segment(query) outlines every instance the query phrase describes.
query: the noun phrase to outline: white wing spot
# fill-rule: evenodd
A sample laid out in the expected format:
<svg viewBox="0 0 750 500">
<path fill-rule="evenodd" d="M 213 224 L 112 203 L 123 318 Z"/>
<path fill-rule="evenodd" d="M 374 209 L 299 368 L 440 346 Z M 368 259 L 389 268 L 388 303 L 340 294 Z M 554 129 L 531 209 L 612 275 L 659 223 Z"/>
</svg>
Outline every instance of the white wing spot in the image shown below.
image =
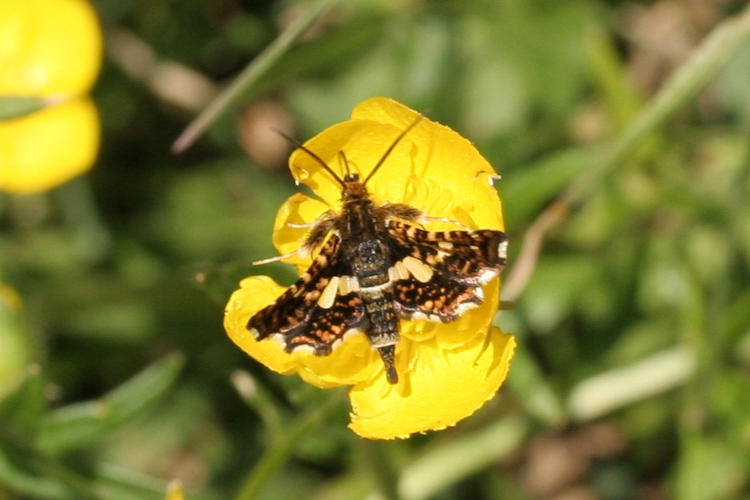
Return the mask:
<svg viewBox="0 0 750 500">
<path fill-rule="evenodd" d="M 502 258 L 507 258 L 507 254 L 508 242 L 507 240 L 503 240 L 498 246 L 498 255 Z"/>
<path fill-rule="evenodd" d="M 317 302 L 320 307 L 325 309 L 329 309 L 334 303 L 339 286 L 340 280 L 339 276 L 334 276 L 328 283 L 319 297 Z"/>
<path fill-rule="evenodd" d="M 395 265 L 398 275 L 401 280 L 405 280 L 409 278 L 409 273 L 406 267 L 402 261 L 396 261 Z"/>
<path fill-rule="evenodd" d="M 409 272 L 414 278 L 423 283 L 429 282 L 433 275 L 433 271 L 432 268 L 416 258 L 411 256 L 408 256 L 403 259 L 403 264 Z"/>
<path fill-rule="evenodd" d="M 388 273 L 389 281 L 392 282 L 398 281 L 400 278 L 398 270 L 396 266 L 392 266 L 388 269 Z"/>
<path fill-rule="evenodd" d="M 359 291 L 359 284 L 357 278 L 353 276 L 342 276 L 339 281 L 338 285 L 339 289 L 339 293 L 342 295 L 346 295 L 350 293 Z"/>
</svg>

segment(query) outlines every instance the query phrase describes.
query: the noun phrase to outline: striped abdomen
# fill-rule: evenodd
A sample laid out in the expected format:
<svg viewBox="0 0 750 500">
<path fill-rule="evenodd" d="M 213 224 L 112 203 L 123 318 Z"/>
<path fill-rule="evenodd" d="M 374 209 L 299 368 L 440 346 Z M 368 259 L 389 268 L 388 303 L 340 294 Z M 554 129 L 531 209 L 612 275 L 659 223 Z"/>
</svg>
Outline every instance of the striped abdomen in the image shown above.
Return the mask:
<svg viewBox="0 0 750 500">
<path fill-rule="evenodd" d="M 392 284 L 389 275 L 390 260 L 386 250 L 378 240 L 367 240 L 358 244 L 356 253 L 352 263 L 352 271 L 359 284 L 359 292 L 363 302 L 369 325 L 366 333 L 373 347 L 377 348 L 385 364 L 387 376 L 390 383 L 396 383 L 397 376 L 393 361 L 395 344 L 399 341 L 399 319 L 393 304 Z"/>
</svg>

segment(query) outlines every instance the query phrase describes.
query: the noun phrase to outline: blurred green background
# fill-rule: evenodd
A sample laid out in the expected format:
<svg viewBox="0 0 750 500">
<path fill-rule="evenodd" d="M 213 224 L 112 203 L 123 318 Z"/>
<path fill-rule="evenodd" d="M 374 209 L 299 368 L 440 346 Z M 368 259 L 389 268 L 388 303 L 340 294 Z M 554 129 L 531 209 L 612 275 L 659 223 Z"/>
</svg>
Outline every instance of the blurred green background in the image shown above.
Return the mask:
<svg viewBox="0 0 750 500">
<path fill-rule="evenodd" d="M 31 196 L 0 195 L 0 271 L 4 284 L 17 290 L 24 305 L 19 309 L 0 299 L 0 498 L 163 498 L 168 480 L 181 479 L 187 498 L 400 498 L 709 499 L 750 497 L 750 42 L 750 16 L 744 2 L 728 0 L 589 1 L 530 0 L 338 1 L 187 153 L 172 155 L 169 147 L 192 118 L 310 4 L 303 2 L 101 0 L 95 3 L 106 39 L 105 63 L 94 94 L 101 115 L 103 146 L 92 172 L 48 193 Z M 296 190 L 285 163 L 289 147 L 269 130 L 275 126 L 303 139 L 344 118 L 358 101 L 373 95 L 391 96 L 468 136 L 504 177 L 497 185 L 505 207 L 512 256 L 505 277 L 508 304 L 495 321 L 520 340 L 507 385 L 479 413 L 452 429 L 397 442 L 365 443 L 347 430 L 348 408 L 342 392 L 316 390 L 296 378 L 275 375 L 241 353 L 222 329 L 223 305 L 242 277 L 256 273 L 249 262 L 276 254 L 269 240 L 276 208 Z M 721 25 L 734 44 L 701 45 Z M 294 278 L 292 270 L 278 264 L 264 269 L 286 284 Z M 545 239 L 539 259 L 523 238 Z M 563 207 L 551 203 L 564 192 Z"/>
</svg>

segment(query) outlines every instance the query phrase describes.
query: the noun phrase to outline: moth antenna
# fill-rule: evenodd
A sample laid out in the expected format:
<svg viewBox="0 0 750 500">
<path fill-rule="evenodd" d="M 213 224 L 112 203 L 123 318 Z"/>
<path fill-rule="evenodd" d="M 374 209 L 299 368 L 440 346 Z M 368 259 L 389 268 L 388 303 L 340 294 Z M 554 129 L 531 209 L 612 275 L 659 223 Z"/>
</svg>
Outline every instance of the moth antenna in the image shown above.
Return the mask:
<svg viewBox="0 0 750 500">
<path fill-rule="evenodd" d="M 343 165 L 343 169 L 346 177 L 348 177 L 350 174 L 349 166 L 348 161 L 345 154 L 343 150 L 339 150 L 338 154 L 339 160 Z"/>
<path fill-rule="evenodd" d="M 384 153 L 380 159 L 364 180 L 362 185 L 366 185 L 369 180 L 376 172 L 379 169 L 390 154 L 398 144 L 410 130 L 414 128 L 424 117 L 421 113 L 407 128 L 403 130 Z"/>
<path fill-rule="evenodd" d="M 316 161 L 343 187 L 345 186 L 343 180 L 329 167 L 325 161 L 321 159 L 318 155 L 309 149 L 301 143 L 280 130 L 275 128 L 271 129 L 285 139 L 296 148 L 305 152 Z"/>
</svg>

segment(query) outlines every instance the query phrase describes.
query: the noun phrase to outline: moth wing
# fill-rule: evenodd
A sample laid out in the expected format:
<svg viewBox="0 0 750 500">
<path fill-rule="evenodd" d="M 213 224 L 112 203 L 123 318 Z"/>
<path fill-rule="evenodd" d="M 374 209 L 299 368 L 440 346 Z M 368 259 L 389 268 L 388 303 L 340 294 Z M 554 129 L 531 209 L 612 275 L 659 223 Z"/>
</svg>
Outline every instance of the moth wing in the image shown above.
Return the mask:
<svg viewBox="0 0 750 500">
<path fill-rule="evenodd" d="M 395 260 L 400 260 L 410 256 L 426 264 L 437 274 L 454 283 L 463 283 L 477 285 L 486 284 L 500 273 L 505 266 L 507 257 L 507 238 L 504 232 L 488 229 L 472 231 L 451 231 L 443 232 L 427 231 L 412 225 L 392 220 L 388 228 L 388 234 L 392 239 Z"/>
<path fill-rule="evenodd" d="M 247 327 L 258 341 L 270 336 L 281 339 L 287 351 L 307 348 L 318 354 L 327 354 L 346 333 L 359 328 L 365 320 L 364 307 L 361 299 L 356 293 L 340 294 L 336 283 L 349 272 L 339 255 L 340 237 L 334 233 L 328 240 L 305 273 L 272 304 L 259 311 L 249 319 Z"/>
<path fill-rule="evenodd" d="M 394 299 L 401 317 L 446 322 L 454 321 L 466 311 L 479 305 L 484 297 L 482 286 L 497 276 L 506 264 L 507 240 L 505 232 L 490 230 L 434 232 L 426 231 L 409 224 L 395 221 L 387 227 L 397 270 L 394 274 L 399 278 L 393 283 Z"/>
<path fill-rule="evenodd" d="M 468 284 L 456 282 L 436 274 L 427 282 L 421 282 L 414 278 L 396 281 L 393 286 L 393 294 L 396 307 L 401 317 L 411 319 L 424 319 L 437 322 L 450 322 L 459 318 L 465 311 L 478 306 L 483 301 L 483 291 L 481 287 Z"/>
</svg>

